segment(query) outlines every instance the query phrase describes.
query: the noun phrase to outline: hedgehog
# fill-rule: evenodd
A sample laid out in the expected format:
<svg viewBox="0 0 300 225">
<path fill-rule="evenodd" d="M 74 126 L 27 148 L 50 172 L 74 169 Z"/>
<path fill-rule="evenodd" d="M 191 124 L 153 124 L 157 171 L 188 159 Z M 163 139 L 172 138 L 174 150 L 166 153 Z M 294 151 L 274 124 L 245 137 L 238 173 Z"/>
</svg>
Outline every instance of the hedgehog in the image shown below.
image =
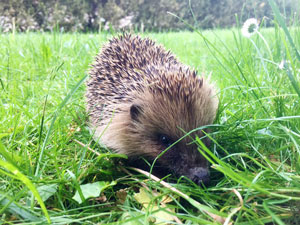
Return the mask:
<svg viewBox="0 0 300 225">
<path fill-rule="evenodd" d="M 204 136 L 203 130 L 197 128 L 209 125 L 214 121 L 218 104 L 214 85 L 210 84 L 208 79 L 198 75 L 196 71 L 181 63 L 172 53 L 148 38 L 142 38 L 138 35 L 124 34 L 113 38 L 103 46 L 101 51 L 96 57 L 89 71 L 89 78 L 87 82 L 86 98 L 87 102 L 87 110 L 89 114 L 89 126 L 94 132 L 94 139 L 98 141 L 113 151 L 127 155 L 129 163 L 138 167 L 143 167 L 145 160 L 151 163 L 155 161 L 154 167 L 159 175 L 173 174 L 177 176 L 184 176 L 198 184 L 207 184 L 209 180 L 209 167 L 208 162 L 200 152 L 194 141 L 196 136 L 200 138 Z M 208 145 L 209 139 L 204 137 L 204 144 Z M 186 135 L 190 130 L 196 130 L 190 134 Z"/>
</svg>

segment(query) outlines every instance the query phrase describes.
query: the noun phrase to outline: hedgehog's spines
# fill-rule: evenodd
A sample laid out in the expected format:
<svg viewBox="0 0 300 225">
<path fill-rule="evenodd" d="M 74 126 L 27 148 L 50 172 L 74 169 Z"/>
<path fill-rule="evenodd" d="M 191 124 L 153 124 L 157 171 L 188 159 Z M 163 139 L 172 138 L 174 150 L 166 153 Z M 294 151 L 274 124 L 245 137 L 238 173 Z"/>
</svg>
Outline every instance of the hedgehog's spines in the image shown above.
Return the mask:
<svg viewBox="0 0 300 225">
<path fill-rule="evenodd" d="M 184 65 L 170 52 L 150 39 L 128 34 L 124 34 L 118 37 L 113 38 L 103 46 L 102 50 L 97 56 L 89 71 L 90 77 L 87 83 L 87 90 L 86 97 L 91 126 L 95 131 L 95 138 L 110 148 L 120 153 L 124 153 L 130 156 L 146 156 L 153 159 L 163 150 L 157 139 L 157 134 L 165 134 L 175 140 L 180 138 L 184 135 L 183 130 L 187 132 L 201 126 L 212 123 L 217 109 L 217 101 L 212 87 L 204 78 L 199 76 L 196 71 Z M 199 156 L 199 151 L 183 144 L 181 149 L 174 155 L 166 153 L 166 166 L 177 165 L 170 169 L 181 175 L 186 174 L 187 169 L 199 161 L 201 166 L 206 165 L 204 160 Z M 197 131 L 197 135 L 202 136 L 201 131 Z M 188 155 L 186 149 L 191 149 Z M 188 161 L 188 166 L 182 164 Z"/>
</svg>

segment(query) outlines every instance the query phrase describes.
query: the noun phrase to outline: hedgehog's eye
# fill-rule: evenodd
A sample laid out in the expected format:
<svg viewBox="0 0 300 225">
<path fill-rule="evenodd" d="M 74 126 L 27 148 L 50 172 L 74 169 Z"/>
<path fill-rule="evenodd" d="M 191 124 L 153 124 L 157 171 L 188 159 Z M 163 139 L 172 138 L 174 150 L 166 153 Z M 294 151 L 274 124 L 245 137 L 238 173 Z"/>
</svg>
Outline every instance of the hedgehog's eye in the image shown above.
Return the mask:
<svg viewBox="0 0 300 225">
<path fill-rule="evenodd" d="M 171 138 L 164 134 L 159 134 L 158 139 L 161 144 L 166 147 L 170 147 L 168 146 L 172 145 L 173 142 Z"/>
</svg>

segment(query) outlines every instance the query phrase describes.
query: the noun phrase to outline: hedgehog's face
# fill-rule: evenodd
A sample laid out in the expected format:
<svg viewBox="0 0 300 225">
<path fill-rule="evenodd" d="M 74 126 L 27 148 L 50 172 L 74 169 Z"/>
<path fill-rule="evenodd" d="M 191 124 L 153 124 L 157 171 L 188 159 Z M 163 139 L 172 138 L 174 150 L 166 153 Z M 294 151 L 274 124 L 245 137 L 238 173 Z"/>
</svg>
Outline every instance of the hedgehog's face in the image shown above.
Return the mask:
<svg viewBox="0 0 300 225">
<path fill-rule="evenodd" d="M 162 133 L 158 133 L 154 137 L 152 141 L 157 154 L 159 154 L 167 149 L 167 150 L 163 155 L 158 158 L 156 167 L 161 168 L 158 172 L 164 175 L 168 172 L 172 172 L 178 176 L 185 176 L 192 180 L 199 185 L 202 181 L 206 185 L 209 181 L 209 175 L 208 162 L 201 154 L 198 150 L 197 146 L 194 142 L 193 138 L 189 137 L 184 138 L 178 142 L 177 138 L 170 137 L 169 135 Z M 194 134 L 189 135 L 194 137 Z"/>
<path fill-rule="evenodd" d="M 165 98 L 165 96 L 155 95 L 151 95 L 143 96 L 146 98 L 131 105 L 129 110 L 130 124 L 130 128 L 126 134 L 125 140 L 133 140 L 125 148 L 130 148 L 130 155 L 143 156 L 148 160 L 152 161 L 167 148 L 169 148 L 162 156 L 158 158 L 156 166 L 163 168 L 159 171 L 165 171 L 174 173 L 178 176 L 184 175 L 192 180 L 196 183 L 207 183 L 209 179 L 208 161 L 199 152 L 195 143 L 195 136 L 202 137 L 203 135 L 202 131 L 197 131 L 179 141 L 175 145 L 174 143 L 181 138 L 188 132 L 196 128 L 212 123 L 215 116 L 216 108 L 216 102 L 208 98 L 198 100 L 202 102 L 195 101 L 189 102 L 183 99 L 173 98 Z M 208 145 L 208 140 L 204 138 L 204 143 Z"/>
</svg>

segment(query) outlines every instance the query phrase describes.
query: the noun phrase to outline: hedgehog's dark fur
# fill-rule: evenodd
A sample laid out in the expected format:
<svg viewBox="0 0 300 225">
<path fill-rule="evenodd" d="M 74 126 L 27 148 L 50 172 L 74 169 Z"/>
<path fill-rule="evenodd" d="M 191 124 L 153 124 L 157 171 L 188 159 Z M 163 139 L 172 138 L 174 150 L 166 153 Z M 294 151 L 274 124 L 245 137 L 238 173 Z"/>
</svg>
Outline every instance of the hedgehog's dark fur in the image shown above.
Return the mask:
<svg viewBox="0 0 300 225">
<path fill-rule="evenodd" d="M 130 160 L 134 160 L 141 156 L 152 161 L 172 142 L 177 140 L 190 130 L 213 123 L 218 103 L 213 87 L 195 72 L 178 61 L 174 55 L 149 39 L 141 39 L 140 37 L 127 34 L 111 40 L 105 45 L 92 66 L 88 83 L 86 96 L 91 128 L 95 129 L 95 139 L 101 137 L 99 141 L 117 152 L 127 154 Z M 158 165 L 177 175 L 185 175 L 196 182 L 207 181 L 209 176 L 207 162 L 199 152 L 195 144 L 191 144 L 192 138 L 203 135 L 201 131 L 196 131 L 189 137 L 185 138 L 175 145 L 157 160 Z"/>
</svg>

